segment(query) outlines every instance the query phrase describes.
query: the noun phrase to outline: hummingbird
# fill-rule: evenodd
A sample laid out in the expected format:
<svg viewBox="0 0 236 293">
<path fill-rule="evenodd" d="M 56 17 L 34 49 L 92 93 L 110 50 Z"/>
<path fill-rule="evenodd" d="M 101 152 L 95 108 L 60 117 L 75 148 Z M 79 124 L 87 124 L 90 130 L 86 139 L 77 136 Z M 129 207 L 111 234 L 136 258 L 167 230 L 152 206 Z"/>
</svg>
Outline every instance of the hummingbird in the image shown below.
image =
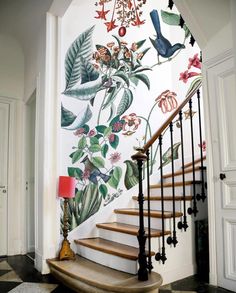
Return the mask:
<svg viewBox="0 0 236 293">
<path fill-rule="evenodd" d="M 105 183 L 109 180 L 111 176 L 107 175 L 103 173 L 89 160 L 88 156 L 87 154 L 81 162 L 82 164 L 83 162 L 85 166 L 85 170 L 89 172 L 89 180 L 95 184 L 99 183 L 98 182 L 97 177 L 99 176 Z"/>
<path fill-rule="evenodd" d="M 169 40 L 164 37 L 161 32 L 160 20 L 159 19 L 158 11 L 154 9 L 150 12 L 150 16 L 157 35 L 156 35 L 156 40 L 149 38 L 152 43 L 153 46 L 156 50 L 158 54 L 158 60 L 160 55 L 165 58 L 170 58 L 176 51 L 185 47 L 183 44 L 177 43 L 173 45 L 171 44 Z"/>
</svg>

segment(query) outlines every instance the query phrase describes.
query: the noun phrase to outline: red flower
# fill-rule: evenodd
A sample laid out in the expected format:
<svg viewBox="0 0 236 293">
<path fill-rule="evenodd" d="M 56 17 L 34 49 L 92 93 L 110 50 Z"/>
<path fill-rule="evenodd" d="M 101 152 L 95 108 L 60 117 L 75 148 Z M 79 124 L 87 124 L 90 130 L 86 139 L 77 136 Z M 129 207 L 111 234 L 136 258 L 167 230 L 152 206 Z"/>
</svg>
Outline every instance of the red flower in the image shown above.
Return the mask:
<svg viewBox="0 0 236 293">
<path fill-rule="evenodd" d="M 195 68 L 201 69 L 201 63 L 199 57 L 198 59 L 198 54 L 196 54 L 192 57 L 194 58 L 189 58 L 188 70 L 189 68 L 190 70 L 191 66 L 197 67 Z"/>
<path fill-rule="evenodd" d="M 84 134 L 85 130 L 84 128 L 78 128 L 74 133 L 74 135 L 78 136 L 82 136 Z"/>
<path fill-rule="evenodd" d="M 171 112 L 172 110 L 177 108 L 178 104 L 177 100 L 176 99 L 177 94 L 174 92 L 169 91 L 171 90 L 167 90 L 163 92 L 156 98 L 156 102 L 158 103 L 158 107 L 160 107 L 162 112 L 164 113 Z"/>
<path fill-rule="evenodd" d="M 93 129 L 89 131 L 88 136 L 91 137 L 95 135 L 96 133 L 97 132 Z"/>
<path fill-rule="evenodd" d="M 108 137 L 108 139 L 110 143 L 114 142 L 115 138 L 115 135 L 114 134 L 110 134 Z"/>
<path fill-rule="evenodd" d="M 134 133 L 137 129 L 138 127 L 141 123 L 141 119 L 137 117 L 137 115 L 135 113 L 131 113 L 131 114 L 123 116 L 124 117 L 120 118 L 126 122 L 123 124 L 124 135 L 130 135 Z M 127 128 L 128 126 L 128 130 Z"/>
<path fill-rule="evenodd" d="M 128 9 L 130 10 L 132 8 L 132 4 L 131 0 L 129 0 L 128 3 Z"/>
<path fill-rule="evenodd" d="M 141 25 L 145 23 L 145 20 L 141 21 L 138 15 L 136 15 L 136 20 L 134 20 L 132 24 L 133 26 L 137 26 Z"/>
<path fill-rule="evenodd" d="M 107 27 L 107 32 L 108 32 L 116 28 L 118 26 L 115 24 L 115 20 L 111 20 L 110 22 L 105 22 L 105 24 Z"/>
<path fill-rule="evenodd" d="M 200 73 L 192 72 L 188 72 L 188 70 L 187 70 L 184 72 L 180 73 L 180 75 L 179 80 L 183 80 L 184 83 L 187 83 L 188 79 L 194 76 L 200 75 Z"/>
<path fill-rule="evenodd" d="M 204 152 L 206 152 L 206 141 L 205 140 L 201 143 L 203 144 L 198 144 L 199 147 L 203 149 L 201 150 Z"/>
</svg>

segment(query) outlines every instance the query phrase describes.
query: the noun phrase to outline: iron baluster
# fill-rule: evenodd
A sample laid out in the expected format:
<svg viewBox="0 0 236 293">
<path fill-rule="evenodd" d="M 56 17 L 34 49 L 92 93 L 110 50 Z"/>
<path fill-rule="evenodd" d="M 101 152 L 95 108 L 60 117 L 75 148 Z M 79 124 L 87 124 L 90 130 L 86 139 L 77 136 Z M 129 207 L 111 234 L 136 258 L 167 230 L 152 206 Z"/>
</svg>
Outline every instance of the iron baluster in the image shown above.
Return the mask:
<svg viewBox="0 0 236 293">
<path fill-rule="evenodd" d="M 152 264 L 151 249 L 151 223 L 150 206 L 150 177 L 149 173 L 150 169 L 150 153 L 149 148 L 146 152 L 147 158 L 147 194 L 148 212 L 148 266 L 149 272 L 150 274 L 153 268 Z"/>
<path fill-rule="evenodd" d="M 166 257 L 165 248 L 165 229 L 164 223 L 165 225 L 164 218 L 164 195 L 163 178 L 163 174 L 162 157 L 162 135 L 160 135 L 159 138 L 160 159 L 160 171 L 161 189 L 161 206 L 162 218 L 161 216 L 162 222 L 162 247 L 161 252 L 156 253 L 155 258 L 158 261 L 162 260 L 163 265 L 167 259 Z"/>
<path fill-rule="evenodd" d="M 200 150 L 201 168 L 201 196 L 196 198 L 200 200 L 201 198 L 203 202 L 205 201 L 206 197 L 205 190 L 204 175 L 203 158 L 203 152 L 202 145 L 203 147 L 202 134 L 201 118 L 201 114 L 200 97 L 200 90 L 198 89 L 197 91 L 198 107 L 199 126 L 199 132 L 200 146 Z"/>
<path fill-rule="evenodd" d="M 182 119 L 183 119 L 182 115 L 182 111 L 180 111 L 179 114 L 180 133 L 181 139 L 181 147 L 182 165 L 182 172 L 183 190 L 183 200 L 184 210 L 183 221 L 180 221 L 178 224 L 178 228 L 181 229 L 182 229 L 183 227 L 184 231 L 186 231 L 188 227 L 187 223 L 186 208 L 186 195 L 185 182 L 185 178 L 184 161 L 184 145 L 183 134 L 183 130 Z"/>
<path fill-rule="evenodd" d="M 149 280 L 148 279 L 148 272 L 147 257 L 145 249 L 146 238 L 147 238 L 144 227 L 144 216 L 143 205 L 144 201 L 143 188 L 142 182 L 143 168 L 143 162 L 146 161 L 147 157 L 144 153 L 142 149 L 138 149 L 138 151 L 134 156 L 133 154 L 132 159 L 137 161 L 138 170 L 139 182 L 139 192 L 138 196 L 139 210 L 139 229 L 137 239 L 138 237 L 139 246 L 139 250 L 138 261 L 139 265 L 138 274 L 138 280 L 143 281 Z"/>
<path fill-rule="evenodd" d="M 173 215 L 173 229 L 172 238 L 170 235 L 167 239 L 167 242 L 169 245 L 172 244 L 174 245 L 174 248 L 178 242 L 177 240 L 176 233 L 176 221 L 175 204 L 175 186 L 174 169 L 174 158 L 173 141 L 173 123 L 171 122 L 169 126 L 170 127 L 170 131 L 171 149 L 171 155 L 172 179 L 172 191 Z"/>
<path fill-rule="evenodd" d="M 198 212 L 197 208 L 196 195 L 196 190 L 195 169 L 195 165 L 194 161 L 195 157 L 194 152 L 194 144 L 193 127 L 193 122 L 192 105 L 192 99 L 190 99 L 189 102 L 189 111 L 190 119 L 191 135 L 191 139 L 192 157 L 192 165 L 193 183 L 193 208 L 188 208 L 188 213 L 191 214 L 189 215 L 194 214 L 195 217 Z"/>
</svg>

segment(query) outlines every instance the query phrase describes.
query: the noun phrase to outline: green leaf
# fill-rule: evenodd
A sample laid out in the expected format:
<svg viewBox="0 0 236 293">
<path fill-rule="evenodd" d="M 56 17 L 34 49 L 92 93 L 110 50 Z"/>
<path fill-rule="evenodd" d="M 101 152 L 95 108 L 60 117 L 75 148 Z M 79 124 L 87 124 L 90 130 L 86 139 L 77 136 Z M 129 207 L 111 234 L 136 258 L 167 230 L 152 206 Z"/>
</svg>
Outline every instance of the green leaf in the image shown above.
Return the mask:
<svg viewBox="0 0 236 293">
<path fill-rule="evenodd" d="M 142 60 L 143 58 L 150 49 L 150 48 L 151 47 L 147 48 L 140 52 L 141 54 L 142 52 L 142 57 L 138 60 Z"/>
<path fill-rule="evenodd" d="M 125 83 L 129 88 L 129 79 L 127 75 L 122 71 L 117 71 L 113 76 L 112 74 L 112 79 L 116 81 L 120 81 L 123 82 L 121 81 L 125 82 Z"/>
<path fill-rule="evenodd" d="M 185 32 L 185 37 L 186 39 L 190 36 L 191 32 L 190 31 L 186 25 L 185 23 L 183 26 L 183 28 Z"/>
<path fill-rule="evenodd" d="M 82 57 L 81 58 L 81 84 L 88 83 L 86 82 L 97 80 L 99 76 L 99 73 L 92 64 L 92 63 Z"/>
<path fill-rule="evenodd" d="M 106 128 L 104 132 L 104 137 L 105 137 L 109 136 L 112 132 L 112 127 L 110 126 Z"/>
<path fill-rule="evenodd" d="M 109 148 L 107 144 L 104 144 L 101 149 L 101 150 L 102 155 L 105 159 L 108 151 L 108 147 Z"/>
<path fill-rule="evenodd" d="M 88 122 L 91 118 L 92 117 L 92 113 L 88 104 L 87 107 L 81 110 L 81 111 L 77 116 L 73 123 L 66 127 L 64 127 L 65 129 L 70 130 L 75 130 L 84 126 L 84 124 Z"/>
<path fill-rule="evenodd" d="M 89 148 L 89 151 L 93 153 L 101 151 L 101 146 L 98 144 L 93 144 L 95 145 L 91 145 Z"/>
<path fill-rule="evenodd" d="M 77 150 L 73 155 L 72 160 L 72 164 L 76 163 L 84 154 L 85 153 L 81 150 Z"/>
<path fill-rule="evenodd" d="M 90 143 L 91 145 L 95 144 L 99 144 L 99 140 L 95 137 L 91 137 L 90 139 Z"/>
<path fill-rule="evenodd" d="M 75 116 L 74 113 L 68 110 L 61 104 L 61 127 L 65 127 L 68 126 L 73 123 L 73 122 L 76 118 L 76 114 Z"/>
<path fill-rule="evenodd" d="M 107 96 L 106 101 L 102 107 L 102 109 L 105 109 L 111 105 L 115 99 L 117 94 L 119 90 L 119 87 L 113 87 L 111 91 Z"/>
<path fill-rule="evenodd" d="M 109 185 L 114 188 L 117 189 L 118 186 L 122 175 L 122 169 L 120 167 L 116 166 L 113 171 L 111 177 L 108 182 Z"/>
<path fill-rule="evenodd" d="M 114 104 L 113 102 L 110 107 L 110 113 L 108 118 L 107 121 L 107 122 L 111 121 L 109 120 L 112 119 L 115 113 L 116 109 L 116 108 Z"/>
<path fill-rule="evenodd" d="M 104 168 L 105 166 L 105 162 L 103 158 L 99 157 L 93 157 L 91 160 L 94 165 L 98 168 Z"/>
<path fill-rule="evenodd" d="M 113 35 L 112 35 L 116 40 L 118 44 L 119 48 L 121 48 L 121 42 L 119 38 L 117 36 Z"/>
<path fill-rule="evenodd" d="M 136 42 L 137 49 L 139 49 L 146 41 L 146 39 Z"/>
<path fill-rule="evenodd" d="M 87 185 L 86 186 L 81 195 L 81 207 L 79 217 L 78 225 L 85 221 L 99 210 L 102 200 L 102 198 L 99 194 L 98 186 L 92 183 L 91 183 Z"/>
<path fill-rule="evenodd" d="M 93 99 L 98 91 L 102 84 L 102 79 L 100 75 L 96 80 L 90 81 L 83 84 L 80 84 L 77 88 L 69 89 L 68 89 L 62 93 L 64 94 L 71 97 L 75 98 L 79 100 L 86 101 Z"/>
<path fill-rule="evenodd" d="M 163 22 L 164 22 L 169 25 L 173 25 L 178 26 L 180 22 L 180 15 L 161 10 L 161 15 Z"/>
<path fill-rule="evenodd" d="M 99 187 L 99 190 L 102 195 L 103 199 L 105 199 L 108 192 L 108 190 L 105 184 L 101 184 Z"/>
<path fill-rule="evenodd" d="M 92 56 L 92 34 L 94 29 L 94 25 L 79 35 L 71 45 L 68 50 L 66 54 L 65 61 L 65 70 L 66 86 L 66 90 L 70 89 L 71 88 L 77 83 L 80 78 L 81 68 L 81 57 L 85 58 L 86 60 L 90 60 Z"/>
<path fill-rule="evenodd" d="M 114 135 L 114 139 L 111 143 L 110 141 L 110 145 L 112 146 L 112 148 L 116 149 L 119 143 L 119 139 L 118 135 Z"/>
<path fill-rule="evenodd" d="M 82 150 L 86 147 L 87 144 L 86 137 L 83 136 L 78 142 L 78 147 L 81 151 Z"/>
<path fill-rule="evenodd" d="M 162 167 L 163 167 L 168 164 L 172 161 L 172 151 L 170 146 L 164 154 L 163 153 L 162 160 Z M 179 148 L 181 144 L 180 142 L 173 144 L 173 160 L 175 160 L 179 158 L 179 153 L 178 155 Z"/>
<path fill-rule="evenodd" d="M 188 90 L 186 96 L 192 95 L 199 87 L 200 89 L 200 87 L 202 83 L 202 77 L 201 75 L 199 76 L 192 81 Z"/>
<path fill-rule="evenodd" d="M 68 167 L 68 175 L 71 177 L 75 177 L 81 180 L 82 178 L 83 172 L 80 168 Z"/>
<path fill-rule="evenodd" d="M 130 107 L 133 101 L 133 94 L 131 90 L 129 89 L 125 89 L 122 97 L 120 102 L 118 106 L 117 112 L 116 114 L 120 116 L 121 115 Z"/>
<path fill-rule="evenodd" d="M 152 71 L 152 69 L 151 68 L 147 66 L 142 66 L 144 67 L 138 67 L 134 72 L 133 70 L 133 74 L 138 73 L 149 70 Z"/>
<path fill-rule="evenodd" d="M 150 82 L 148 77 L 146 76 L 148 75 L 142 74 L 136 74 L 131 77 L 133 77 L 137 79 L 142 81 L 147 87 L 150 91 Z"/>
<path fill-rule="evenodd" d="M 127 160 L 123 162 L 126 164 L 126 170 L 124 182 L 125 186 L 127 189 L 128 190 L 130 189 L 137 184 L 138 184 L 139 181 L 138 176 L 138 169 L 137 164 L 130 160 Z"/>
<path fill-rule="evenodd" d="M 99 125 L 95 127 L 97 131 L 98 132 L 102 133 L 102 135 L 107 127 L 104 125 Z"/>
</svg>

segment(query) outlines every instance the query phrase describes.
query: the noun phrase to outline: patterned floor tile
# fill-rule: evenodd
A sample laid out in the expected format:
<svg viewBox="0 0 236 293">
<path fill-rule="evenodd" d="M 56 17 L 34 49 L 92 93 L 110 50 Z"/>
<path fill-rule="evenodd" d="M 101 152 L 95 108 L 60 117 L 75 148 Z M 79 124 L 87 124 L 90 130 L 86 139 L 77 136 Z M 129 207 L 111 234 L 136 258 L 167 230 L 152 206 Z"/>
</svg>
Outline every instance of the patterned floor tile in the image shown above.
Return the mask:
<svg viewBox="0 0 236 293">
<path fill-rule="evenodd" d="M 12 270 L 12 267 L 6 262 L 8 261 L 3 260 L 5 261 L 0 261 L 0 270 Z"/>
<path fill-rule="evenodd" d="M 14 288 L 20 285 L 22 283 L 12 282 L 0 282 L 0 292 L 3 293 L 7 293 Z"/>
<path fill-rule="evenodd" d="M 35 283 L 30 283 L 25 282 L 8 292 L 11 293 L 49 293 L 53 291 L 58 285 L 57 284 L 53 284 Z"/>
<path fill-rule="evenodd" d="M 7 273 L 1 276 L 0 277 L 0 281 L 7 282 L 23 282 L 19 276 L 13 271 L 8 271 Z"/>
</svg>

